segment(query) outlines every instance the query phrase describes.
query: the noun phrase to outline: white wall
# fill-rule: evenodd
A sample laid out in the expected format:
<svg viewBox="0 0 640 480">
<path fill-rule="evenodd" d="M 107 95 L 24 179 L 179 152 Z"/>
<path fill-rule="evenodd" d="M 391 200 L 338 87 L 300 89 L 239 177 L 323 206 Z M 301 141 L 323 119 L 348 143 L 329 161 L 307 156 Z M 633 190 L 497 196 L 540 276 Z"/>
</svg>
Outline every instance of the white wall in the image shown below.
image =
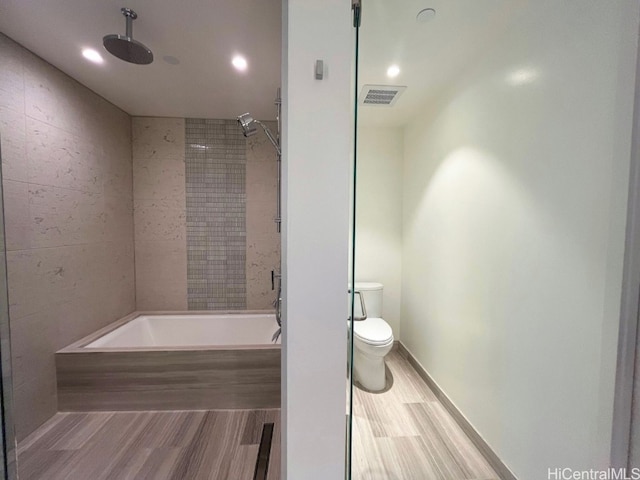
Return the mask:
<svg viewBox="0 0 640 480">
<path fill-rule="evenodd" d="M 356 217 L 356 280 L 381 282 L 384 286 L 383 309 L 383 317 L 391 326 L 396 339 L 400 339 L 400 316 L 402 249 L 402 178 L 403 132 L 401 128 L 363 127 L 358 129 L 358 147 Z"/>
<path fill-rule="evenodd" d="M 343 478 L 345 469 L 346 337 L 349 210 L 349 170 L 352 137 L 350 87 L 353 50 L 350 4 L 343 0 L 327 0 L 320 2 L 289 0 L 283 3 L 284 48 L 283 63 L 283 257 L 284 318 L 283 341 L 283 479 L 323 480 Z M 325 60 L 325 81 L 314 80 L 314 64 L 317 59 Z"/>
<path fill-rule="evenodd" d="M 553 2 L 532 2 L 505 34 L 451 91 L 431 113 L 410 123 L 405 132 L 402 311 L 402 340 L 520 480 L 547 478 L 547 467 L 602 468 L 608 466 L 625 223 L 638 17 L 638 2 L 622 0 L 607 2 Z"/>
</svg>

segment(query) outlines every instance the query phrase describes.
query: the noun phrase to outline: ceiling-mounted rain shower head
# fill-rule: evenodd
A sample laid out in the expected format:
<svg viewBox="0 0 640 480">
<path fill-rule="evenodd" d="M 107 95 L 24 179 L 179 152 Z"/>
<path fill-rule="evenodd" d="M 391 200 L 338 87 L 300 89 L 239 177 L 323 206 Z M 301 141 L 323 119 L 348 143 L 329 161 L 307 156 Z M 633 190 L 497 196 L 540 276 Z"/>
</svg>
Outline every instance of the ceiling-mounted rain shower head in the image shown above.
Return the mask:
<svg viewBox="0 0 640 480">
<path fill-rule="evenodd" d="M 250 137 L 257 133 L 257 125 L 250 113 L 245 113 L 237 117 L 238 124 L 239 124 L 245 137 Z"/>
<path fill-rule="evenodd" d="M 150 49 L 140 42 L 133 39 L 132 26 L 133 22 L 137 17 L 136 12 L 128 8 L 121 8 L 122 13 L 126 19 L 126 35 L 113 34 L 107 35 L 103 37 L 103 44 L 106 50 L 113 55 L 127 62 L 137 64 L 145 65 L 153 62 L 153 54 Z"/>
</svg>

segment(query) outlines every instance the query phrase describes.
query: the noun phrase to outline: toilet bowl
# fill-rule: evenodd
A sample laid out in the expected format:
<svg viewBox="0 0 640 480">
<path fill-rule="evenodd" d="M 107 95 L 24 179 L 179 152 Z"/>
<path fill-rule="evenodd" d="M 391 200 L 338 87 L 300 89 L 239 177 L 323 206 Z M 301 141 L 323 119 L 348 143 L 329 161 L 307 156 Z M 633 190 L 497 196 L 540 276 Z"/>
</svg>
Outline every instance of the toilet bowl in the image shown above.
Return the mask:
<svg viewBox="0 0 640 480">
<path fill-rule="evenodd" d="M 386 381 L 384 357 L 390 352 L 393 346 L 394 339 L 392 330 L 388 323 L 382 318 L 382 299 L 383 285 L 378 283 L 355 283 L 355 290 L 360 293 L 364 302 L 367 315 L 366 320 L 355 320 L 353 328 L 354 339 L 353 364 L 353 375 L 356 382 L 369 391 L 380 391 L 385 389 Z"/>
</svg>

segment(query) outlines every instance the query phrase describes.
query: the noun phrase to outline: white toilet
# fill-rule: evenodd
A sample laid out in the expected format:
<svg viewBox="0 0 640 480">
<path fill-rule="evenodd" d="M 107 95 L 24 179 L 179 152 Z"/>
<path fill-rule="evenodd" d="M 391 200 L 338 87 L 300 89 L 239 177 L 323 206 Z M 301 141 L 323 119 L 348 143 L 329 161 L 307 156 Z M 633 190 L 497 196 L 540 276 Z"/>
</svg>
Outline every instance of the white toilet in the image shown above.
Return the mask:
<svg viewBox="0 0 640 480">
<path fill-rule="evenodd" d="M 392 329 L 382 317 L 382 305 L 383 285 L 379 283 L 373 283 L 355 282 L 355 291 L 360 293 L 364 302 L 367 316 L 366 320 L 354 321 L 354 330 L 353 375 L 355 381 L 369 391 L 382 391 L 386 386 L 384 357 L 392 350 L 394 339 Z M 355 318 L 361 317 L 359 296 L 355 294 Z"/>
</svg>

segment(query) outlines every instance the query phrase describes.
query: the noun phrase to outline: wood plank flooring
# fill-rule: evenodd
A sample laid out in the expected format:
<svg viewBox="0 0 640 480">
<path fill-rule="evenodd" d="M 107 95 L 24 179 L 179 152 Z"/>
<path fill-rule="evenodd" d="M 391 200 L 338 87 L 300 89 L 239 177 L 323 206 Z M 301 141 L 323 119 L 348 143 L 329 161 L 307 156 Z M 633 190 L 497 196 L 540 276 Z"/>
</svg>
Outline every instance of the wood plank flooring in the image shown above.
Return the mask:
<svg viewBox="0 0 640 480">
<path fill-rule="evenodd" d="M 116 412 L 60 413 L 22 443 L 19 450 L 19 471 L 21 479 L 34 480 L 220 480 L 253 480 L 263 423 L 275 423 L 267 480 L 280 480 L 280 409 L 267 410 L 223 410 L 156 412 Z"/>
<path fill-rule="evenodd" d="M 357 480 L 501 480 L 498 476 L 414 369 L 399 352 L 393 351 L 386 357 L 388 389 L 382 393 L 369 393 L 354 386 L 352 479 Z"/>
</svg>

